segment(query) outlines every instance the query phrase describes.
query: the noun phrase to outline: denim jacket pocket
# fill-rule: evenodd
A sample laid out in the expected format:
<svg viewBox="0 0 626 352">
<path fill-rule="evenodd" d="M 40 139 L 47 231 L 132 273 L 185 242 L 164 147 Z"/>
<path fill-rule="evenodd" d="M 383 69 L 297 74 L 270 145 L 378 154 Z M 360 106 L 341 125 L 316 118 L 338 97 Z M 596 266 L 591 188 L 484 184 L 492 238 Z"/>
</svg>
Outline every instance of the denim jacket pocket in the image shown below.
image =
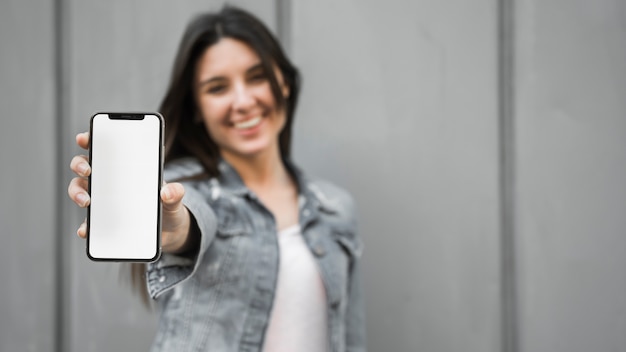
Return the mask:
<svg viewBox="0 0 626 352">
<path fill-rule="evenodd" d="M 360 241 L 355 235 L 354 231 L 348 230 L 341 229 L 333 231 L 333 235 L 336 241 L 340 244 L 343 249 L 349 256 L 351 260 L 355 260 L 361 257 L 363 245 Z"/>
<path fill-rule="evenodd" d="M 247 225 L 248 221 L 244 220 L 246 215 L 241 207 L 238 207 L 234 198 L 222 198 L 214 206 L 217 218 L 217 236 L 221 238 L 226 238 L 235 236 L 244 235 L 250 232 Z"/>
<path fill-rule="evenodd" d="M 360 251 L 357 243 L 353 239 L 355 237 L 344 231 L 337 229 L 327 229 L 327 236 L 322 235 L 319 242 L 315 242 L 312 248 L 313 252 L 318 258 L 319 263 L 326 289 L 328 301 L 331 307 L 336 308 L 344 301 L 347 293 L 348 282 L 350 277 L 350 269 L 353 261 L 360 256 Z"/>
<path fill-rule="evenodd" d="M 226 220 L 224 221 L 218 221 L 217 233 L 216 233 L 218 237 L 223 238 L 227 238 L 236 236 L 245 235 L 249 232 L 246 227 L 242 224 L 235 221 Z"/>
</svg>

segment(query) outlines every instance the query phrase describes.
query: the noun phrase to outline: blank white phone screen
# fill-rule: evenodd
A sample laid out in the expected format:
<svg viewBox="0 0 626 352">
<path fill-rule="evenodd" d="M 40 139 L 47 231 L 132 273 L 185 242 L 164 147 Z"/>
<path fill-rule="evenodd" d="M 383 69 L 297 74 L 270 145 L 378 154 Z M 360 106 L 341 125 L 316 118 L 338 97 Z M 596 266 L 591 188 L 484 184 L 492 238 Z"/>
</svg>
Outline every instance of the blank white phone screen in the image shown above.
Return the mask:
<svg viewBox="0 0 626 352">
<path fill-rule="evenodd" d="M 159 225 L 160 153 L 161 144 L 160 135 L 161 125 L 159 116 L 145 114 L 143 119 L 111 119 L 108 114 L 99 114 L 94 116 L 92 123 L 91 160 L 91 203 L 89 213 L 89 224 L 88 253 L 94 259 L 147 260 L 156 259 L 158 248 Z"/>
</svg>

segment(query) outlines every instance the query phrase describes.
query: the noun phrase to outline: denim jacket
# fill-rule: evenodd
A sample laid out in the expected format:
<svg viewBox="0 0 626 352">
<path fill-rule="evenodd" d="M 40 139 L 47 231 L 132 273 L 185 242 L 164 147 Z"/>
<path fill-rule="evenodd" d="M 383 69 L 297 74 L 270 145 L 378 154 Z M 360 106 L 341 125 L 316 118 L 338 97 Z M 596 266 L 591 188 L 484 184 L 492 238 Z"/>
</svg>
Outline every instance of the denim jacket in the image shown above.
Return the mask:
<svg viewBox="0 0 626 352">
<path fill-rule="evenodd" d="M 236 171 L 222 160 L 219 165 L 220 176 L 216 178 L 182 182 L 186 191 L 183 202 L 191 214 L 201 236 L 199 249 L 191 255 L 183 256 L 164 253 L 158 261 L 149 264 L 146 275 L 149 294 L 156 300 L 160 313 L 160 320 L 152 351 L 260 351 L 272 308 L 276 284 L 279 258 L 276 225 L 272 215 L 243 183 Z M 365 351 L 365 330 L 363 296 L 359 272 L 362 244 L 357 234 L 353 201 L 347 192 L 327 182 L 309 180 L 297 169 L 290 166 L 299 190 L 299 222 L 305 242 L 314 255 L 326 290 L 330 345 L 331 351 Z M 169 163 L 165 171 L 165 180 L 185 179 L 202 172 L 202 166 L 194 159 L 188 158 Z"/>
</svg>

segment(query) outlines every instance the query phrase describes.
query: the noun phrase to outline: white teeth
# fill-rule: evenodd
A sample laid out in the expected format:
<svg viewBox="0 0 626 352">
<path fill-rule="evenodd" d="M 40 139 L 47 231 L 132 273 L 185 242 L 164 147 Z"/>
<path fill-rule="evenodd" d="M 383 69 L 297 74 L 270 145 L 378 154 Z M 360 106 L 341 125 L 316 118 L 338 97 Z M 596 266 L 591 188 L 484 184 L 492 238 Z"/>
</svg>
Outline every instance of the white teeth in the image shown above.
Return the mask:
<svg viewBox="0 0 626 352">
<path fill-rule="evenodd" d="M 253 118 L 246 121 L 240 122 L 241 123 L 237 123 L 233 126 L 237 129 L 244 129 L 253 127 L 257 125 L 261 122 L 262 118 L 263 117 L 258 116 L 258 117 Z"/>
</svg>

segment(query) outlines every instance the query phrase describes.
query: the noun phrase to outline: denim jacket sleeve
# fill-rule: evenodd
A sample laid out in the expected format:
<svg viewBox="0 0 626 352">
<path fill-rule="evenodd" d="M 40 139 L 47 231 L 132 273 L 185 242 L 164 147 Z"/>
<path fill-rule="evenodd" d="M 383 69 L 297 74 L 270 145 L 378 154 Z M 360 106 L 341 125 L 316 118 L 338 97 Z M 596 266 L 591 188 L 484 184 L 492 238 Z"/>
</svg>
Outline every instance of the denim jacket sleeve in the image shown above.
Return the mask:
<svg viewBox="0 0 626 352">
<path fill-rule="evenodd" d="M 363 243 L 358 233 L 357 220 L 355 202 L 350 194 L 337 186 L 324 182 L 316 182 L 315 187 L 319 186 L 320 193 L 318 197 L 327 207 L 335 211 L 340 224 L 335 224 L 337 233 L 336 239 L 349 255 L 350 261 L 348 268 L 345 311 L 343 315 L 343 326 L 344 342 L 342 350 L 350 352 L 366 352 L 366 331 L 364 307 L 364 296 L 361 278 L 361 267 L 363 248 Z"/>
<path fill-rule="evenodd" d="M 361 266 L 363 245 L 359 237 L 355 235 L 352 252 L 354 253 L 353 259 L 350 268 L 348 287 L 348 302 L 345 320 L 346 328 L 346 352 L 366 352 L 366 339 L 365 308 L 362 281 Z M 352 228 L 356 233 L 357 229 L 356 219 L 354 219 L 355 213 L 353 198 L 349 198 L 349 206 L 353 215 L 352 224 Z"/>
<path fill-rule="evenodd" d="M 361 277 L 360 266 L 360 259 L 356 259 L 352 264 L 350 277 L 348 299 L 349 303 L 347 308 L 346 317 L 346 349 L 348 352 L 359 351 L 366 351 L 366 335 L 364 307 L 364 300 Z"/>
<path fill-rule="evenodd" d="M 183 256 L 167 253 L 163 253 L 159 260 L 148 265 L 147 276 L 148 292 L 152 298 L 156 298 L 162 293 L 179 283 L 184 281 L 197 271 L 202 256 L 206 251 L 215 236 L 217 225 L 216 217 L 213 211 L 198 191 L 191 187 L 185 184 L 185 195 L 183 199 L 183 203 L 188 209 L 191 215 L 195 220 L 200 236 L 200 247 L 197 253 L 193 257 Z"/>
<path fill-rule="evenodd" d="M 198 251 L 191 255 L 177 255 L 164 252 L 159 260 L 148 264 L 146 276 L 148 291 L 152 298 L 156 298 L 163 293 L 172 288 L 176 285 L 186 280 L 196 272 L 203 256 L 209 246 L 215 237 L 217 228 L 217 221 L 216 216 L 213 210 L 207 202 L 204 195 L 194 186 L 194 182 L 181 182 L 185 188 L 185 195 L 183 199 L 184 206 L 188 209 L 196 224 L 200 237 L 200 243 Z M 166 170 L 165 179 L 173 179 L 184 176 L 195 168 L 195 165 L 182 164 L 184 165 L 175 165 Z"/>
</svg>

